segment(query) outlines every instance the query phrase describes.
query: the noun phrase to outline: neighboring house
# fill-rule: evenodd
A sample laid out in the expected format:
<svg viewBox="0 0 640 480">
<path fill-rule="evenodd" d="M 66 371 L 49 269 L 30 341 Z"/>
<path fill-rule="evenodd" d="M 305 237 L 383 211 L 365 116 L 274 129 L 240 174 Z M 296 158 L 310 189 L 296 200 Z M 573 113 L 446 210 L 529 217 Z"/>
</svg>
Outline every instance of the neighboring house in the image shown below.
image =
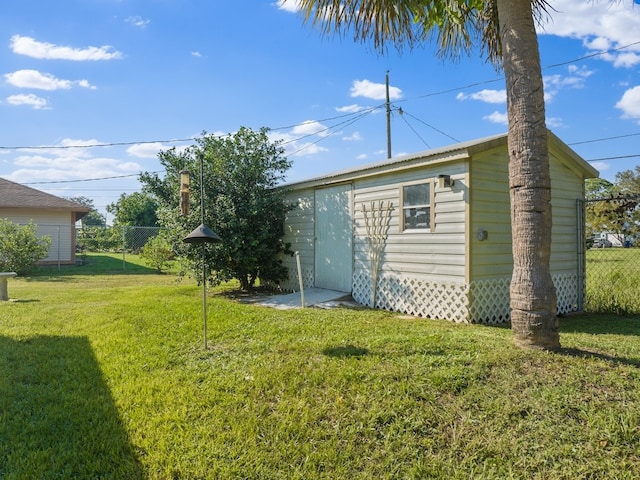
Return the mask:
<svg viewBox="0 0 640 480">
<path fill-rule="evenodd" d="M 303 284 L 350 293 L 361 304 L 418 316 L 464 322 L 501 323 L 509 320 L 509 285 L 513 267 L 508 169 L 507 135 L 503 134 L 391 159 L 286 185 L 290 201 L 298 205 L 286 218 L 284 239 L 299 253 Z M 557 292 L 559 314 L 581 310 L 584 291 L 584 180 L 598 176 L 598 172 L 550 131 L 549 142 L 553 217 L 551 269 Z M 289 280 L 280 286 L 287 290 L 298 290 L 296 258 L 288 257 L 284 260 L 289 269 Z"/>
<path fill-rule="evenodd" d="M 47 257 L 40 264 L 75 264 L 75 223 L 91 210 L 88 207 L 5 179 L 0 178 L 0 218 L 5 218 L 17 224 L 27 224 L 31 221 L 38 226 L 38 236 L 51 236 L 51 245 Z"/>
</svg>

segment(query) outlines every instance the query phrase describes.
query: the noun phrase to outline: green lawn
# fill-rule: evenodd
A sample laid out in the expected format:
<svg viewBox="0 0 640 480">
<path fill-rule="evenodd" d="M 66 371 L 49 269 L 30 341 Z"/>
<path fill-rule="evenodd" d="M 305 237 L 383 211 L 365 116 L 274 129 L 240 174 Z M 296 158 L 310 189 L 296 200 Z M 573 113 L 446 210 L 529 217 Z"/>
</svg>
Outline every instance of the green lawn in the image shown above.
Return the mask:
<svg viewBox="0 0 640 480">
<path fill-rule="evenodd" d="M 640 469 L 640 317 L 582 316 L 561 319 L 563 351 L 559 354 L 523 351 L 513 347 L 509 328 L 459 325 L 363 309 L 313 309 L 282 311 L 238 303 L 227 295 L 234 285 L 209 292 L 209 350 L 203 350 L 201 289 L 191 281 L 149 272 L 133 258 L 124 272 L 108 265 L 119 260 L 105 256 L 84 267 L 72 267 L 56 275 L 9 279 L 10 302 L 0 303 L 0 479 L 421 479 L 432 478 L 457 479 L 611 479 L 636 478 Z M 93 269 L 112 273 L 92 274 Z"/>
</svg>

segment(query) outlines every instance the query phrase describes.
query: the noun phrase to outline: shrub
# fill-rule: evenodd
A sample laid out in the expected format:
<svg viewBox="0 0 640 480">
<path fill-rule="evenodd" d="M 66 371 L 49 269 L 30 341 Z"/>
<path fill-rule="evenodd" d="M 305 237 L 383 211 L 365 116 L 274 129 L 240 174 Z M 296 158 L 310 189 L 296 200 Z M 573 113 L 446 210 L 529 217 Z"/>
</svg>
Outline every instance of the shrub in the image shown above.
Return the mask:
<svg viewBox="0 0 640 480">
<path fill-rule="evenodd" d="M 149 266 L 156 268 L 158 272 L 162 272 L 173 257 L 173 252 L 171 244 L 168 240 L 160 236 L 156 236 L 147 241 L 147 243 L 142 247 L 141 256 Z"/>
<path fill-rule="evenodd" d="M 32 222 L 26 225 L 20 225 L 12 222 L 7 219 L 0 219 L 0 271 L 13 271 L 19 274 L 23 274 L 29 271 L 34 266 L 36 262 L 43 259 L 47 256 L 49 248 L 51 244 L 51 238 L 48 236 L 37 237 L 37 226 Z"/>
</svg>

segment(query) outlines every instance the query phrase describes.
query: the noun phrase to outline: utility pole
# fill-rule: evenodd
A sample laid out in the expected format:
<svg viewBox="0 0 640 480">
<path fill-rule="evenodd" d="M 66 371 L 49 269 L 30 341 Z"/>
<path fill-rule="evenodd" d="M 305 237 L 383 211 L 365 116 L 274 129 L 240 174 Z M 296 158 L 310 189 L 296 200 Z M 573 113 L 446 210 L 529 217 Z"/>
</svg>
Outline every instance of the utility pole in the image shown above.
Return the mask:
<svg viewBox="0 0 640 480">
<path fill-rule="evenodd" d="M 391 139 L 391 110 L 390 105 L 389 82 L 389 72 L 387 69 L 386 76 L 386 114 L 387 136 L 387 158 L 392 158 Z"/>
</svg>

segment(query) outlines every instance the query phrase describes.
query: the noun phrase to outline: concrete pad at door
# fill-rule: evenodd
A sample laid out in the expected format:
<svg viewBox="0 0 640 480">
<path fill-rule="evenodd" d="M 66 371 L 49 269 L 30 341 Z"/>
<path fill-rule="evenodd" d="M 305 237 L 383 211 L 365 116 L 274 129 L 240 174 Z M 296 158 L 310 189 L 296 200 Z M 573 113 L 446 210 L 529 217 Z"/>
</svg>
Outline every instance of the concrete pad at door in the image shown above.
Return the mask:
<svg viewBox="0 0 640 480">
<path fill-rule="evenodd" d="M 305 306 L 312 306 L 327 302 L 334 301 L 349 295 L 348 293 L 325 289 L 317 288 L 304 289 Z M 301 308 L 301 296 L 299 292 L 289 294 L 279 295 L 257 302 L 256 304 L 281 309 Z"/>
</svg>

